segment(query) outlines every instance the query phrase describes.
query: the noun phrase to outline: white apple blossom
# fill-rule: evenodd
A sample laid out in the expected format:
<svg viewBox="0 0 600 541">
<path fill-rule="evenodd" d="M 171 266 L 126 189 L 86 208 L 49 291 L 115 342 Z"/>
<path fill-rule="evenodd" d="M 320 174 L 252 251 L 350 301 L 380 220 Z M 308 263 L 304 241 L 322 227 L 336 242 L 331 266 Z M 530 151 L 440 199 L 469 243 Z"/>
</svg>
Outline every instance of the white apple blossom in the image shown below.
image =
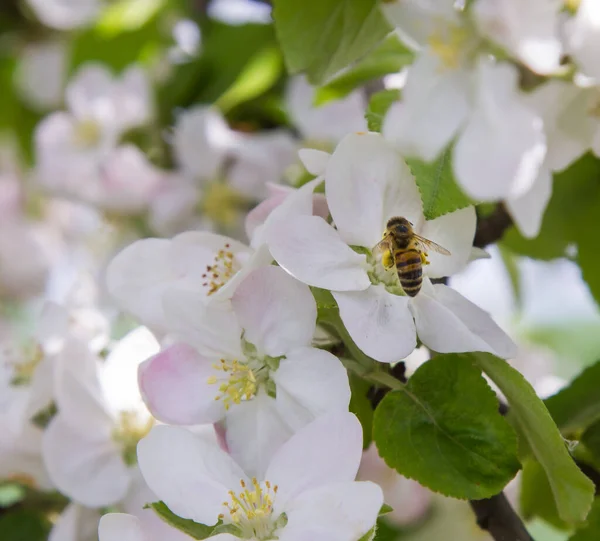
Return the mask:
<svg viewBox="0 0 600 541">
<path fill-rule="evenodd" d="M 57 360 L 55 398 L 58 410 L 43 434 L 43 457 L 50 476 L 60 491 L 77 502 L 90 508 L 116 504 L 126 497 L 136 475 L 136 444 L 148 432 L 154 421 L 142 401 L 137 384 L 137 368 L 140 362 L 158 350 L 158 344 L 146 328 L 138 328 L 122 339 L 103 363 L 80 341 L 72 340 L 67 343 Z"/>
<path fill-rule="evenodd" d="M 101 0 L 26 0 L 31 7 L 41 22 L 50 27 L 62 30 L 68 30 L 81 27 L 88 25 L 98 16 L 102 4 Z"/>
<path fill-rule="evenodd" d="M 328 162 L 325 175 L 327 201 L 336 230 L 320 217 L 305 215 L 294 216 L 267 231 L 267 242 L 274 259 L 292 275 L 309 285 L 331 290 L 339 308 L 341 318 L 351 337 L 366 354 L 382 362 L 395 362 L 414 351 L 417 335 L 423 343 L 437 352 L 489 351 L 503 357 L 511 357 L 515 346 L 486 313 L 445 285 L 432 285 L 429 279 L 451 275 L 464 267 L 470 256 L 475 227 L 475 212 L 471 206 L 429 221 L 424 220 L 420 195 L 412 174 L 400 156 L 378 133 L 348 135 L 338 146 Z M 405 217 L 414 224 L 415 232 L 437 243 L 451 252 L 450 256 L 428 253 L 430 263 L 423 267 L 424 277 L 421 292 L 414 297 L 404 296 L 395 268 L 387 271 L 371 251 L 381 238 L 388 220 L 395 216 Z"/>
<path fill-rule="evenodd" d="M 223 421 L 228 450 L 247 472 L 263 473 L 273 451 L 293 433 L 316 417 L 328 412 L 347 410 L 350 397 L 350 390 L 346 372 L 340 361 L 329 352 L 310 347 L 315 332 L 317 308 L 309 287 L 297 281 L 280 268 L 269 266 L 252 271 L 237 287 L 230 304 L 212 305 L 207 309 L 200 293 L 176 290 L 165 295 L 165 312 L 174 336 L 185 342 L 174 344 L 141 365 L 139 379 L 142 394 L 150 410 L 157 419 L 171 424 L 190 425 Z"/>
<path fill-rule="evenodd" d="M 237 285 L 253 269 L 270 263 L 272 259 L 265 249 L 255 250 L 231 238 L 207 232 L 192 231 L 180 234 L 171 239 L 145 238 L 132 243 L 115 256 L 107 268 L 106 281 L 108 291 L 119 306 L 133 315 L 154 331 L 163 334 L 170 330 L 169 322 L 164 313 L 163 300 L 164 293 L 171 289 L 178 289 L 200 295 L 207 303 L 220 301 L 231 297 Z"/>
<path fill-rule="evenodd" d="M 600 59 L 598 55 L 598 50 L 600 46 L 600 6 L 596 0 L 581 0 L 578 4 L 576 15 L 567 22 L 565 32 L 566 33 L 567 51 L 573 58 L 584 74 L 592 78 L 600 84 Z"/>
<path fill-rule="evenodd" d="M 494 63 L 483 50 L 481 37 L 468 25 L 463 13 L 454 9 L 454 2 L 420 2 L 412 1 L 383 3 L 383 8 L 391 22 L 414 34 L 414 43 L 424 45 L 409 71 L 401 102 L 392 105 L 385 118 L 382 132 L 407 156 L 413 155 L 432 162 L 455 137 L 457 141 L 453 153 L 453 164 L 457 179 L 467 194 L 477 200 L 488 201 L 520 196 L 528 191 L 536 179 L 546 151 L 542 119 L 526 105 L 517 85 L 518 73 L 516 67 L 506 63 Z M 401 26 L 411 21 L 412 27 Z"/>
<path fill-rule="evenodd" d="M 274 539 L 293 541 L 309 539 L 313 541 L 357 541 L 373 528 L 383 501 L 381 489 L 375 483 L 354 481 L 360 462 L 362 447 L 362 432 L 360 423 L 350 412 L 341 412 L 322 416 L 299 431 L 276 451 L 263 475 L 254 478 L 218 447 L 208 445 L 181 427 L 156 426 L 138 445 L 140 469 L 149 486 L 170 509 L 179 516 L 212 526 L 221 520 L 231 533 L 221 533 L 212 538 L 221 541 L 234 541 L 241 538 L 259 541 Z"/>
</svg>

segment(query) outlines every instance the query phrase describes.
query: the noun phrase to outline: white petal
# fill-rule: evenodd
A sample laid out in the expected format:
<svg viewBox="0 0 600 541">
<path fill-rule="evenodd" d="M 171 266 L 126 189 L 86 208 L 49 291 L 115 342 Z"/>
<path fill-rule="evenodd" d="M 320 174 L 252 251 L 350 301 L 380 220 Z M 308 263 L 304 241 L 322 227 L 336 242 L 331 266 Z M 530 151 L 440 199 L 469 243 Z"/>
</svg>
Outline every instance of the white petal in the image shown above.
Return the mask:
<svg viewBox="0 0 600 541">
<path fill-rule="evenodd" d="M 276 401 L 278 410 L 288 425 L 297 430 L 319 416 L 332 411 L 347 411 L 350 398 L 350 390 L 347 372 L 338 358 L 326 351 L 314 348 L 304 347 L 289 353 L 280 362 L 279 368 L 272 374 L 272 378 L 276 385 Z"/>
<path fill-rule="evenodd" d="M 212 445 L 183 428 L 160 425 L 154 427 L 151 431 L 138 445 L 138 461 L 141 472 L 151 490 L 176 514 L 183 518 L 191 519 L 203 524 L 212 525 L 216 523 L 219 515 L 223 510 L 223 502 L 228 501 L 227 490 L 238 488 L 240 480 L 245 480 L 245 476 L 233 459 L 216 445 Z"/>
<path fill-rule="evenodd" d="M 362 453 L 362 428 L 359 421 L 353 414 L 346 412 L 337 412 L 323 415 L 294 434 L 274 455 L 265 475 L 265 479 L 278 486 L 278 493 L 275 502 L 275 514 L 286 510 L 288 502 L 306 491 L 333 483 L 352 481 L 356 477 Z"/>
<path fill-rule="evenodd" d="M 469 259 L 476 227 L 476 216 L 474 207 L 470 206 L 442 216 L 433 220 L 425 222 L 422 228 L 418 233 L 422 236 L 436 243 L 451 252 L 450 256 L 439 254 L 432 250 L 427 250 L 427 256 L 430 264 L 423 269 L 428 276 L 435 278 L 454 274 L 463 269 Z"/>
<path fill-rule="evenodd" d="M 387 292 L 383 285 L 369 287 L 366 291 L 352 292 L 334 292 L 334 296 L 339 307 L 341 319 L 356 345 L 366 354 L 381 362 L 391 363 L 399 361 L 412 352 L 416 346 L 416 332 L 412 316 L 408 307 L 409 303 L 408 297 L 393 295 Z"/>
<path fill-rule="evenodd" d="M 362 290 L 368 287 L 370 282 L 366 272 L 366 257 L 355 252 L 342 241 L 338 232 L 320 217 L 312 216 L 294 216 L 285 223 L 269 231 L 267 239 L 270 251 L 280 266 L 296 278 L 306 284 L 327 289 L 342 291 Z"/>
<path fill-rule="evenodd" d="M 227 446 L 231 455 L 249 476 L 262 477 L 273 455 L 292 434 L 293 430 L 282 418 L 278 410 L 276 401 L 261 390 L 252 400 L 244 401 L 238 405 L 233 405 L 227 413 L 225 425 Z"/>
<path fill-rule="evenodd" d="M 217 402 L 216 398 L 220 393 L 218 384 L 208 384 L 209 377 L 214 376 L 216 371 L 213 367 L 214 361 L 201 356 L 188 344 L 173 344 L 142 364 L 139 369 L 139 386 L 145 402 L 152 414 L 160 421 L 173 424 L 186 425 L 213 423 L 222 418 L 224 411 L 222 400 Z"/>
<path fill-rule="evenodd" d="M 92 118 L 100 121 L 104 124 L 111 124 L 114 120 L 114 113 L 110 97 L 113 87 L 113 78 L 111 73 L 104 65 L 97 63 L 88 63 L 78 70 L 66 89 L 66 100 L 69 110 L 79 119 Z"/>
<path fill-rule="evenodd" d="M 69 503 L 55 523 L 48 537 L 48 541 L 78 541 L 90 539 L 94 539 L 97 535 L 98 531 L 98 521 L 100 517 L 100 512 L 96 509 L 91 509 L 75 503 Z"/>
<path fill-rule="evenodd" d="M 479 351 L 489 352 L 504 358 L 514 357 L 516 353 L 516 347 L 512 340 L 498 326 L 487 313 L 452 289 L 440 284 L 429 288 L 425 287 L 411 302 L 410 307 L 414 315 L 418 335 L 423 344 L 440 353 Z"/>
<path fill-rule="evenodd" d="M 517 92 L 517 69 L 507 64 L 495 65 L 481 60 L 478 70 L 478 90 L 476 107 L 454 150 L 454 169 L 459 183 L 472 198 L 482 201 L 490 201 L 523 194 L 529 189 L 535 180 L 546 153 L 546 147 L 542 119 L 526 106 Z"/>
<path fill-rule="evenodd" d="M 239 357 L 241 353 L 240 339 L 242 330 L 232 309 L 230 302 L 212 303 L 207 305 L 205 297 L 202 293 L 192 292 L 183 288 L 172 288 L 164 292 L 163 298 L 164 312 L 169 320 L 171 334 L 196 348 L 200 354 L 209 357 Z"/>
<path fill-rule="evenodd" d="M 138 65 L 133 65 L 124 71 L 121 76 L 116 82 L 112 97 L 115 103 L 118 124 L 123 131 L 134 127 L 140 126 L 146 123 L 150 120 L 152 113 L 152 99 L 151 95 L 152 91 L 147 72 Z"/>
<path fill-rule="evenodd" d="M 342 140 L 329 160 L 326 172 L 326 195 L 331 214 L 341 237 L 347 244 L 371 248 L 381 239 L 387 220 L 393 216 L 403 216 L 415 223 L 422 217 L 422 205 L 420 195 L 413 176 L 401 157 L 383 138 L 380 134 L 371 133 L 350 134 Z"/>
<path fill-rule="evenodd" d="M 116 444 L 109 439 L 103 440 L 91 438 L 69 425 L 59 412 L 44 431 L 43 450 L 45 463 L 51 478 L 60 491 L 79 503 L 91 507 L 114 505 L 124 497 L 129 487 L 131 476 Z"/>
<path fill-rule="evenodd" d="M 170 256 L 170 241 L 166 239 L 156 239 L 150 238 L 136 241 L 117 254 L 110 263 L 106 272 L 106 282 L 108 291 L 120 307 L 134 315 L 152 328 L 158 330 L 165 330 L 168 326 L 163 313 L 161 293 L 164 287 L 171 284 L 176 278 Z"/>
<path fill-rule="evenodd" d="M 597 80 L 600 80 L 600 60 L 598 57 L 598 51 L 600 48 L 600 6 L 596 0 L 581 0 L 575 16 L 568 24 L 566 30 L 567 36 L 568 50 L 582 69 L 585 74 Z"/>
<path fill-rule="evenodd" d="M 328 161 L 330 157 L 329 153 L 323 151 L 306 148 L 298 151 L 299 158 L 307 171 L 314 175 L 324 175 Z"/>
<path fill-rule="evenodd" d="M 393 104 L 386 115 L 382 129 L 385 138 L 395 144 L 404 156 L 416 156 L 426 161 L 433 161 L 450 142 L 466 119 L 470 111 L 468 97 L 470 93 L 471 74 L 462 68 L 450 69 L 443 65 L 438 57 L 429 51 L 425 50 L 419 54 L 418 58 L 410 68 L 403 94 L 402 102 Z"/>
<path fill-rule="evenodd" d="M 45 352 L 51 354 L 57 352 L 62 345 L 68 328 L 69 320 L 69 316 L 67 310 L 63 307 L 50 301 L 44 303 L 35 332 L 35 336 L 42 346 Z"/>
<path fill-rule="evenodd" d="M 303 541 L 307 539 L 314 541 L 345 540 L 354 540 L 359 539 L 375 526 L 379 512 L 383 503 L 383 494 L 381 488 L 374 483 L 368 481 L 332 484 L 304 492 L 287 505 L 286 512 L 288 521 L 280 537 L 281 541 Z"/>
<path fill-rule="evenodd" d="M 554 73 L 559 67 L 559 63 L 562 52 L 562 46 L 558 36 L 559 24 L 559 12 L 562 6 L 561 2 L 553 0 L 529 0 L 525 3 L 518 0 L 479 0 L 473 6 L 472 12 L 481 33 L 506 48 L 535 72 L 543 74 Z"/>
<path fill-rule="evenodd" d="M 317 307 L 313 296 L 308 286 L 296 280 L 279 267 L 271 266 L 253 271 L 238 287 L 232 299 L 233 308 L 240 324 L 244 330 L 244 339 L 257 347 L 259 351 L 273 357 L 278 357 L 298 347 L 310 344 L 316 327 Z"/>
<path fill-rule="evenodd" d="M 151 541 L 145 536 L 141 521 L 135 516 L 122 513 L 110 513 L 101 517 L 98 528 L 99 541 Z"/>
<path fill-rule="evenodd" d="M 550 199 L 552 191 L 552 175 L 544 165 L 540 170 L 538 177 L 530 190 L 518 198 L 510 198 L 505 201 L 506 207 L 519 230 L 525 237 L 532 238 L 536 237 L 540 230 L 545 209 Z"/>
</svg>

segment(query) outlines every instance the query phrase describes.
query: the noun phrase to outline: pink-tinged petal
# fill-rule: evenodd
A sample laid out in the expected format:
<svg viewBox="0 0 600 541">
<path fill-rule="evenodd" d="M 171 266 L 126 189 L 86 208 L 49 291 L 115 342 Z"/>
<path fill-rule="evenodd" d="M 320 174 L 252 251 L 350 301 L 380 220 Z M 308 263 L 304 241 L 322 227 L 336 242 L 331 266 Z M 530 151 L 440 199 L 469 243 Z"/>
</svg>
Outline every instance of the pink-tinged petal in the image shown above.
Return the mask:
<svg viewBox="0 0 600 541">
<path fill-rule="evenodd" d="M 210 384 L 209 377 L 216 377 L 217 372 L 213 367 L 215 360 L 206 358 L 197 353 L 194 347 L 179 342 L 168 347 L 139 366 L 139 385 L 144 401 L 153 415 L 162 422 L 180 425 L 189 425 L 215 422 L 222 418 L 224 410 L 222 401 L 215 400 L 220 393 L 218 383 Z"/>
<path fill-rule="evenodd" d="M 436 243 L 450 252 L 450 256 L 440 254 L 432 250 L 427 250 L 427 256 L 430 263 L 423 269 L 429 277 L 435 278 L 452 275 L 462 270 L 469 260 L 476 226 L 476 216 L 474 207 L 470 206 L 442 216 L 433 220 L 425 222 L 422 228 L 418 233 L 422 236 Z"/>
<path fill-rule="evenodd" d="M 295 279 L 279 267 L 270 266 L 252 271 L 238 287 L 232 299 L 232 304 L 239 323 L 244 330 L 244 339 L 257 347 L 259 351 L 273 357 L 279 357 L 297 347 L 309 345 L 315 332 L 317 312 L 316 303 L 309 287 Z"/>
<path fill-rule="evenodd" d="M 511 358 L 515 356 L 517 351 L 516 345 L 510 338 L 492 319 L 490 315 L 449 287 L 440 284 L 430 287 L 424 285 L 424 289 L 411 301 L 410 307 L 415 319 L 418 335 L 423 344 L 440 353 L 445 353 L 479 351 L 489 352 L 503 358 Z"/>
<path fill-rule="evenodd" d="M 465 68 L 449 69 L 443 65 L 441 59 L 430 50 L 423 50 L 409 70 L 402 101 L 391 106 L 384 120 L 382 131 L 385 138 L 394 144 L 404 156 L 415 156 L 427 161 L 433 161 L 451 141 L 468 117 L 471 107 L 469 102 L 471 79 L 471 73 Z"/>
<path fill-rule="evenodd" d="M 78 541 L 90 539 L 94 539 L 97 535 L 98 531 L 98 522 L 100 518 L 100 511 L 97 509 L 91 509 L 76 503 L 69 503 L 54 525 L 48 536 L 48 541 Z"/>
<path fill-rule="evenodd" d="M 340 483 L 354 480 L 359 466 L 362 453 L 362 427 L 357 418 L 349 412 L 336 412 L 323 415 L 295 433 L 275 454 L 266 471 L 265 479 L 278 486 L 278 491 L 275 503 L 275 513 L 279 514 L 287 509 L 288 503 L 304 492 L 334 483 Z"/>
<path fill-rule="evenodd" d="M 333 411 L 347 411 L 350 399 L 350 387 L 346 370 L 338 358 L 324 350 L 308 347 L 301 347 L 287 354 L 280 362 L 278 369 L 272 374 L 272 378 L 276 385 L 276 404 L 279 412 L 289 426 L 296 430 L 301 428 L 319 416 Z"/>
<path fill-rule="evenodd" d="M 358 347 L 366 354 L 381 362 L 390 363 L 397 362 L 412 352 L 416 346 L 416 332 L 412 316 L 408 307 L 409 303 L 408 297 L 393 295 L 387 292 L 383 285 L 371 287 L 364 291 L 354 292 L 334 292 L 333 295 L 339 307 L 340 316 L 348 332 Z"/>
<path fill-rule="evenodd" d="M 379 512 L 383 503 L 383 496 L 381 488 L 373 482 L 356 482 L 336 483 L 306 491 L 291 501 L 286 508 L 286 513 L 288 521 L 279 538 L 283 541 L 303 541 L 309 539 L 313 541 L 324 541 L 337 540 L 344 541 L 360 539 L 375 526 Z"/>
<path fill-rule="evenodd" d="M 350 134 L 342 140 L 328 162 L 326 172 L 326 195 L 330 211 L 341 238 L 349 245 L 361 246 L 371 248 L 381 239 L 387 220 L 393 216 L 403 216 L 416 223 L 422 216 L 422 205 L 420 195 L 413 176 L 400 156 L 380 134 L 372 133 Z"/>
<path fill-rule="evenodd" d="M 132 515 L 121 513 L 110 513 L 101 517 L 98 526 L 98 531 L 99 541 L 152 541 L 145 534 L 140 519 Z"/>
<path fill-rule="evenodd" d="M 299 280 L 309 285 L 337 291 L 365 290 L 370 284 L 366 269 L 366 257 L 353 251 L 340 237 L 338 232 L 321 218 L 314 216 L 295 216 L 279 226 L 269 231 L 267 240 L 271 253 L 281 267 Z"/>
<path fill-rule="evenodd" d="M 250 240 L 251 246 L 256 247 L 257 245 L 254 240 L 256 232 L 262 229 L 262 227 L 270 214 L 285 201 L 288 196 L 290 195 L 291 191 L 280 191 L 271 195 L 251 210 L 247 215 L 245 221 L 245 229 L 246 235 Z"/>
<path fill-rule="evenodd" d="M 497 65 L 482 59 L 477 70 L 477 81 L 478 87 L 475 108 L 454 149 L 454 170 L 458 181 L 468 195 L 479 201 L 492 201 L 526 193 L 535 181 L 546 154 L 546 142 L 542 117 L 527 106 L 519 93 L 517 80 L 518 74 L 516 67 L 505 63 Z"/>
<path fill-rule="evenodd" d="M 203 524 L 212 525 L 218 521 L 218 515 L 224 511 L 223 502 L 229 500 L 228 491 L 239 486 L 240 480 L 247 480 L 244 473 L 229 455 L 224 452 L 215 444 L 211 444 L 182 428 L 163 425 L 153 427 L 152 431 L 138 443 L 138 463 L 143 476 L 151 490 L 176 514 L 183 518 L 190 519 Z"/>
<path fill-rule="evenodd" d="M 293 434 L 293 430 L 280 415 L 275 400 L 261 390 L 253 399 L 232 406 L 227 413 L 225 424 L 227 446 L 231 455 L 244 470 L 248 476 L 262 477 L 273 455 L 289 438 Z"/>
<path fill-rule="evenodd" d="M 229 301 L 207 304 L 204 294 L 181 288 L 172 288 L 164 292 L 163 299 L 164 311 L 170 322 L 170 334 L 183 341 L 195 347 L 198 352 L 207 357 L 239 357 L 241 353 L 240 339 L 242 330 L 232 309 Z"/>
<path fill-rule="evenodd" d="M 331 155 L 326 152 L 318 150 L 306 148 L 307 149 L 300 149 L 298 152 L 299 157 L 306 170 L 313 175 L 323 175 L 325 172 L 327 164 Z"/>
<path fill-rule="evenodd" d="M 510 198 L 505 201 L 507 209 L 519 230 L 525 237 L 532 238 L 536 237 L 540 230 L 543 218 L 544 212 L 550 199 L 552 191 L 552 176 L 547 167 L 542 166 L 539 175 L 531 189 L 521 197 L 517 198 Z"/>
<path fill-rule="evenodd" d="M 68 423 L 60 412 L 46 428 L 43 441 L 43 452 L 45 463 L 51 478 L 60 491 L 77 502 L 89 507 L 99 507 L 112 505 L 120 501 L 126 494 L 131 481 L 131 474 L 121 455 L 121 450 L 111 439 L 101 440 L 87 437 L 87 433 L 82 433 Z"/>
</svg>

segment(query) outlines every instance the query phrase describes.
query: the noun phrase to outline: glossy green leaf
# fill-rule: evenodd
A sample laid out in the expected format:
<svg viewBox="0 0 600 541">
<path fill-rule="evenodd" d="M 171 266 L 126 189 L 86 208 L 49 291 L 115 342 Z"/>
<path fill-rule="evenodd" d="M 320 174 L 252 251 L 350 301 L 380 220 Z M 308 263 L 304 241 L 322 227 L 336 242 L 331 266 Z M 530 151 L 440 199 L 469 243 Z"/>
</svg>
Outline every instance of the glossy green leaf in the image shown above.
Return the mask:
<svg viewBox="0 0 600 541">
<path fill-rule="evenodd" d="M 422 197 L 424 215 L 426 219 L 431 220 L 443 215 L 466 207 L 473 203 L 462 191 L 457 184 L 454 175 L 452 165 L 452 148 L 448 148 L 435 161 L 430 163 L 411 158 L 406 160 L 409 167 L 416 179 Z"/>
<path fill-rule="evenodd" d="M 385 115 L 392 103 L 399 100 L 401 94 L 399 89 L 389 89 L 374 93 L 371 97 L 365 115 L 369 130 L 372 131 L 380 132 Z"/>
<path fill-rule="evenodd" d="M 51 524 L 47 518 L 41 512 L 31 509 L 15 509 L 0 516 L 0 539 L 3 541 L 46 541 L 51 528 Z"/>
<path fill-rule="evenodd" d="M 497 397 L 468 356 L 452 354 L 439 356 L 421 366 L 410 379 L 405 389 L 388 393 L 376 410 L 374 421 L 374 437 L 380 454 L 387 464 L 402 474 L 437 492 L 460 499 L 483 499 L 499 493 L 519 469 L 516 435 L 507 421 L 499 414 Z"/>
<path fill-rule="evenodd" d="M 592 366 L 587 368 L 565 388 L 545 401 L 546 406 L 562 433 L 568 435 L 585 428 L 600 418 L 600 361 Z"/>
<path fill-rule="evenodd" d="M 390 34 L 385 40 L 361 60 L 327 84 L 316 91 L 315 100 L 316 106 L 325 103 L 330 99 L 338 99 L 345 96 L 357 88 L 369 82 L 389 74 L 397 73 L 405 66 L 413 62 L 414 53 L 403 44 L 395 34 Z"/>
<path fill-rule="evenodd" d="M 155 511 L 155 512 L 163 521 L 188 535 L 192 538 L 198 540 L 202 540 L 210 537 L 217 526 L 208 526 L 201 524 L 189 519 L 184 519 L 176 515 L 161 501 L 146 505 Z"/>
<path fill-rule="evenodd" d="M 598 541 L 600 538 L 600 498 L 596 498 L 591 511 L 584 526 L 579 529 L 574 535 L 569 538 L 569 541 Z"/>
<path fill-rule="evenodd" d="M 326 82 L 344 68 L 364 56 L 379 43 L 383 40 L 390 30 L 388 23 L 380 12 L 377 0 L 305 0 L 301 2 L 294 0 L 275 0 L 273 15 L 279 41 L 284 54 L 285 62 L 290 73 L 306 72 L 310 82 L 314 84 L 321 84 Z"/>
<path fill-rule="evenodd" d="M 518 371 L 513 368 L 505 361 L 487 353 L 470 354 L 475 361 L 504 394 L 510 405 L 509 417 L 524 440 L 523 445 L 527 444 L 544 470 L 553 493 L 560 518 L 571 525 L 585 519 L 592 502 L 595 488 L 593 483 L 584 475 L 574 462 L 569 454 L 565 442 L 545 405 L 536 394 L 533 388 Z"/>
</svg>

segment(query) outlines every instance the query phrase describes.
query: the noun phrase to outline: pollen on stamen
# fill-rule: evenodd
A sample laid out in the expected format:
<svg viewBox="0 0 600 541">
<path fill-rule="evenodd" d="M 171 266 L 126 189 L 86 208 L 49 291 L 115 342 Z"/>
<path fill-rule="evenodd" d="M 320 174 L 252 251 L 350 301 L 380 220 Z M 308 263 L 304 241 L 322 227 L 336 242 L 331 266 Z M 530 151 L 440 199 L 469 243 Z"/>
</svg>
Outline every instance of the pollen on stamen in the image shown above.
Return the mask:
<svg viewBox="0 0 600 541">
<path fill-rule="evenodd" d="M 201 277 L 207 280 L 202 285 L 208 288 L 207 295 L 211 295 L 215 293 L 228 282 L 231 277 L 235 274 L 234 262 L 235 256 L 230 249 L 230 244 L 225 244 L 225 248 L 218 251 L 214 259 L 214 264 L 206 266 L 206 271 Z"/>
<path fill-rule="evenodd" d="M 210 376 L 206 381 L 210 384 L 215 384 L 220 381 L 219 389 L 220 393 L 215 398 L 215 400 L 223 400 L 226 411 L 230 408 L 232 404 L 239 404 L 244 400 L 250 400 L 255 396 L 258 386 L 255 374 L 247 365 L 237 360 L 227 361 L 223 358 L 217 363 L 212 364 L 214 370 L 224 373 L 225 377 L 220 378 L 215 375 Z"/>
</svg>

